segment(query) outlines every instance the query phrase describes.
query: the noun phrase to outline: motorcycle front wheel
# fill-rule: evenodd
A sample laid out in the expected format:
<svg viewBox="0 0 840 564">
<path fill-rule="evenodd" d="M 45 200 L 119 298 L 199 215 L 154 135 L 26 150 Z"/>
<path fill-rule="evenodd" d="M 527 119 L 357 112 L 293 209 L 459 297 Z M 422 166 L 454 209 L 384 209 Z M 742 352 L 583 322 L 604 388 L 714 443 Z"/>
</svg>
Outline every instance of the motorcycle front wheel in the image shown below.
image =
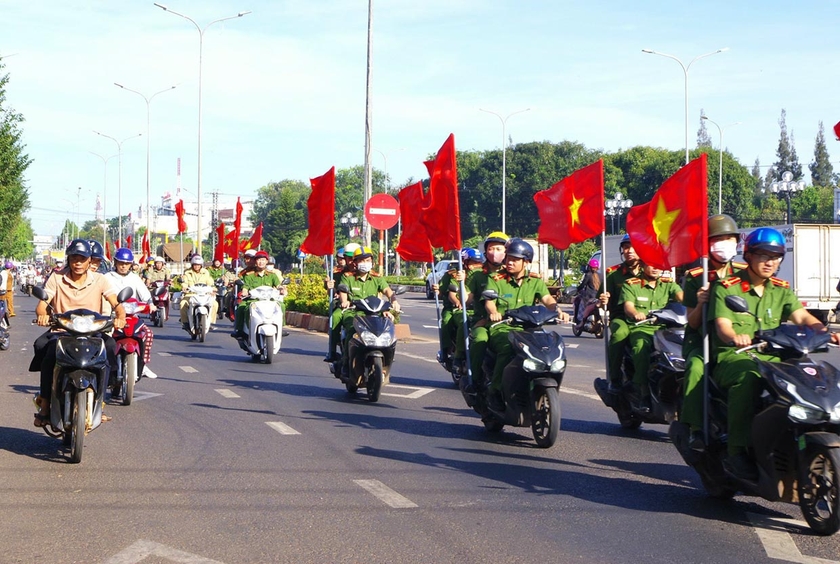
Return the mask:
<svg viewBox="0 0 840 564">
<path fill-rule="evenodd" d="M 384 377 L 383 373 L 382 358 L 378 357 L 374 357 L 372 367 L 371 365 L 367 381 L 367 386 L 368 398 L 370 402 L 376 402 L 379 400 Z"/>
<path fill-rule="evenodd" d="M 138 369 L 138 358 L 136 353 L 127 354 L 124 359 L 124 379 L 121 390 L 122 394 L 122 405 L 127 406 L 131 405 L 133 399 L 133 395 Z"/>
<path fill-rule="evenodd" d="M 582 326 L 580 326 L 576 323 L 572 325 L 572 331 L 574 336 L 579 337 L 581 336 L 582 332 Z"/>
<path fill-rule="evenodd" d="M 85 424 L 87 409 L 87 390 L 81 390 L 76 393 L 71 421 L 72 421 L 72 426 L 69 432 L 71 450 L 70 455 L 71 462 L 76 463 L 81 462 L 85 435 Z"/>
<path fill-rule="evenodd" d="M 204 329 L 205 319 L 205 315 L 199 314 L 196 319 L 196 330 L 198 333 L 197 337 L 199 342 L 203 343 L 205 340 L 205 333 Z"/>
<path fill-rule="evenodd" d="M 544 388 L 541 393 L 534 398 L 533 407 L 532 421 L 531 425 L 534 438 L 538 446 L 542 448 L 547 448 L 552 446 L 556 441 L 559 431 L 560 423 L 560 411 L 559 394 L 557 388 Z"/>
<path fill-rule="evenodd" d="M 266 364 L 272 364 L 274 359 L 275 337 L 274 335 L 269 335 L 265 337 L 264 342 L 265 352 L 264 356 Z"/>
<path fill-rule="evenodd" d="M 809 444 L 802 456 L 798 478 L 800 507 L 804 517 L 808 524 L 817 534 L 825 536 L 832 535 L 840 529 L 840 453 L 837 448 L 831 448 L 818 444 Z"/>
</svg>

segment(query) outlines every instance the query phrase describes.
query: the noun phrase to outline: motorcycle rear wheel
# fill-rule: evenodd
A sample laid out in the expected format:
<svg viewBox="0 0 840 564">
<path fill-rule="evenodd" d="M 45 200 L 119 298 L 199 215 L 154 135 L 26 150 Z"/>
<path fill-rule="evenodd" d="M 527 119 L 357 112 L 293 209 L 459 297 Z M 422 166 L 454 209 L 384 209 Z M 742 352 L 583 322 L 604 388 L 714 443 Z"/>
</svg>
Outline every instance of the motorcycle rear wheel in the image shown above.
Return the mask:
<svg viewBox="0 0 840 564">
<path fill-rule="evenodd" d="M 625 416 L 619 415 L 618 418 L 622 429 L 632 430 L 637 429 L 641 426 L 642 420 L 638 417 L 634 415 Z"/>
<path fill-rule="evenodd" d="M 85 434 L 85 422 L 87 410 L 87 390 L 81 390 L 76 393 L 73 409 L 72 419 L 72 426 L 69 432 L 70 440 L 70 461 L 74 463 L 81 463 Z"/>
<path fill-rule="evenodd" d="M 531 425 L 534 438 L 538 446 L 542 448 L 547 448 L 552 446 L 556 441 L 559 431 L 560 425 L 560 409 L 559 394 L 557 388 L 545 388 L 539 395 L 534 398 L 532 421 Z"/>
<path fill-rule="evenodd" d="M 581 336 L 582 332 L 582 326 L 580 326 L 576 323 L 572 325 L 572 331 L 574 336 L 579 337 Z"/>
<path fill-rule="evenodd" d="M 840 530 L 840 451 L 836 448 L 831 448 L 818 444 L 809 444 L 800 460 L 804 462 L 800 465 L 798 482 L 799 488 L 799 503 L 804 517 L 808 524 L 817 534 L 825 536 L 831 535 Z"/>
<path fill-rule="evenodd" d="M 264 355 L 266 364 L 272 364 L 274 359 L 275 338 L 274 334 L 266 336 L 264 341 L 265 353 Z"/>
<path fill-rule="evenodd" d="M 0 350 L 8 350 L 10 346 L 10 337 L 7 333 L 4 337 L 0 337 Z"/>
<path fill-rule="evenodd" d="M 382 358 L 378 357 L 374 357 L 373 362 L 368 377 L 367 384 L 368 400 L 373 403 L 379 401 L 384 376 L 382 362 Z"/>
</svg>

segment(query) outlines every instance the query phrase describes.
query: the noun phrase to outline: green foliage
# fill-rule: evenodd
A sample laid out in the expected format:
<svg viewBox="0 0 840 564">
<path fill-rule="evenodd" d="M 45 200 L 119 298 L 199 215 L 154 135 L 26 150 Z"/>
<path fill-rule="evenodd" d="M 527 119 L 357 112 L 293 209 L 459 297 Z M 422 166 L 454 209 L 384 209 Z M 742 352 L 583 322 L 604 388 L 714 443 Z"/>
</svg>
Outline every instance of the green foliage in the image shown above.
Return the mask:
<svg viewBox="0 0 840 564">
<path fill-rule="evenodd" d="M 587 265 L 590 257 L 594 253 L 598 250 L 598 247 L 591 239 L 583 242 L 571 245 L 565 252 L 565 259 L 569 269 L 576 271 L 580 271 L 583 266 Z"/>
<path fill-rule="evenodd" d="M 774 180 L 780 180 L 783 172 L 790 171 L 793 175 L 793 180 L 799 180 L 802 176 L 802 167 L 799 161 L 795 148 L 792 133 L 789 137 L 786 124 L 786 111 L 782 109 L 779 121 L 780 133 L 780 138 L 776 153 L 778 159 L 768 172 L 765 180 L 768 184 Z"/>
<path fill-rule="evenodd" d="M 29 218 L 24 218 L 17 223 L 7 241 L 6 252 L 7 255 L 16 259 L 24 259 L 31 256 L 34 250 L 34 245 L 30 242 L 33 240 L 34 234 Z"/>
<path fill-rule="evenodd" d="M 6 105 L 6 87 L 9 81 L 9 74 L 0 74 L 0 251 L 0 256 L 11 256 L 20 251 L 18 237 L 23 221 L 22 214 L 29 208 L 29 195 L 24 183 L 24 173 L 32 161 L 23 151 L 25 147 L 21 141 L 22 133 L 20 126 L 25 119 Z M 2 73 L 4 66 L 0 57 L 0 73 Z"/>
<path fill-rule="evenodd" d="M 290 311 L 295 311 L 320 315 L 327 315 L 328 311 L 328 294 L 324 286 L 324 276 L 316 274 L 304 274 L 302 277 L 298 274 L 290 274 L 291 283 L 287 285 L 288 294 L 285 299 L 286 309 Z"/>
<path fill-rule="evenodd" d="M 822 121 L 820 121 L 817 136 L 815 140 L 814 160 L 809 166 L 813 186 L 821 186 L 828 187 L 833 186 L 835 181 L 833 169 L 827 149 L 824 134 L 824 126 Z"/>
</svg>

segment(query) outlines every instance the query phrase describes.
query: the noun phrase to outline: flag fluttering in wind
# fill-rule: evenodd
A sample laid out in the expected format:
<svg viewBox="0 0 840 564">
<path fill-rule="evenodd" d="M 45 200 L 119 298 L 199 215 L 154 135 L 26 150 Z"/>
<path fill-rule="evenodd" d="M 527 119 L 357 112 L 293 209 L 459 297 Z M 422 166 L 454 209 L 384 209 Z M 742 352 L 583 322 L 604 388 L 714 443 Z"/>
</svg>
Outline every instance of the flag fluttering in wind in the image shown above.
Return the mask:
<svg viewBox="0 0 840 564">
<path fill-rule="evenodd" d="M 438 152 L 434 161 L 425 162 L 430 175 L 430 186 L 422 209 L 421 222 L 425 227 L 428 238 L 433 247 L 438 247 L 445 251 L 461 249 L 462 243 L 460 229 L 460 220 L 456 155 L 454 140 L 454 134 L 450 134 Z"/>
<path fill-rule="evenodd" d="M 262 236 L 263 230 L 263 223 L 261 222 L 254 231 L 250 239 L 241 243 L 240 251 L 244 252 L 250 249 L 256 249 L 260 247 L 261 243 Z"/>
<path fill-rule="evenodd" d="M 150 258 L 151 254 L 149 236 L 148 230 L 144 232 L 143 237 L 141 242 L 142 256 L 139 262 L 142 264 L 147 262 Z"/>
<path fill-rule="evenodd" d="M 183 200 L 179 200 L 177 204 L 176 202 L 175 208 L 178 224 L 178 234 L 184 233 L 187 229 L 187 224 L 184 218 L 185 212 Z"/>
<path fill-rule="evenodd" d="M 217 260 L 223 263 L 224 262 L 225 246 L 225 226 L 223 222 L 216 228 L 216 237 L 217 241 L 216 245 L 214 249 L 214 254 L 213 261 Z"/>
<path fill-rule="evenodd" d="M 839 122 L 834 126 L 833 130 L 838 140 L 840 140 L 840 122 Z"/>
<path fill-rule="evenodd" d="M 126 235 L 126 247 L 129 249 L 133 248 L 132 247 L 133 239 L 132 235 L 128 235 L 127 237 Z"/>
<path fill-rule="evenodd" d="M 243 207 L 240 202 L 240 198 L 238 196 L 235 211 L 234 230 L 235 236 L 235 241 L 237 241 L 237 245 L 233 253 L 227 253 L 234 257 L 238 257 L 238 242 L 240 238 L 241 230 L 241 220 L 243 211 Z"/>
<path fill-rule="evenodd" d="M 307 202 L 309 228 L 308 233 L 300 248 L 302 252 L 318 256 L 331 255 L 335 252 L 335 230 L 334 226 L 335 206 L 335 167 L 332 167 L 328 172 L 319 177 L 311 179 L 312 192 Z"/>
<path fill-rule="evenodd" d="M 398 194 L 398 197 L 402 222 L 402 230 L 398 244 L 395 249 L 402 259 L 411 262 L 433 262 L 433 250 L 424 226 L 420 221 L 421 211 L 424 199 L 422 183 L 417 183 L 402 189 Z"/>
<path fill-rule="evenodd" d="M 599 235 L 604 231 L 604 176 L 603 159 L 577 171 L 555 184 L 549 189 L 537 192 L 534 197 L 540 218 L 538 237 L 539 242 L 548 243 L 560 250 L 565 250 L 571 245 Z"/>
<path fill-rule="evenodd" d="M 238 259 L 239 255 L 239 243 L 236 230 L 235 229 L 225 234 L 223 241 L 224 241 L 223 245 L 224 253 L 231 257 L 231 259 Z"/>
<path fill-rule="evenodd" d="M 705 153 L 698 158 L 690 162 L 665 181 L 653 196 L 650 202 L 632 207 L 628 213 L 626 222 L 627 230 L 636 253 L 645 264 L 662 269 L 689 263 L 708 254 L 707 157 Z"/>
</svg>

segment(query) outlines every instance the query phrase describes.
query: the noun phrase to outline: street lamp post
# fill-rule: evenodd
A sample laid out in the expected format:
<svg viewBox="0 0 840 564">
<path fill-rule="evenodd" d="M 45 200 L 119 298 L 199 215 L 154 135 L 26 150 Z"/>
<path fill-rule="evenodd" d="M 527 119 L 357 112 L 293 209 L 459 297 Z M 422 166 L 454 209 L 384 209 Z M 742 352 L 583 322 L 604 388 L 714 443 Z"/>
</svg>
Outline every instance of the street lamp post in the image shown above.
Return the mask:
<svg viewBox="0 0 840 564">
<path fill-rule="evenodd" d="M 235 15 L 222 18 L 212 21 L 202 28 L 191 18 L 185 15 L 170 9 L 163 5 L 155 2 L 154 5 L 164 10 L 187 20 L 194 25 L 199 34 L 199 48 L 198 103 L 198 139 L 197 162 L 197 176 L 198 224 L 196 242 L 197 249 L 199 254 L 201 253 L 202 235 L 202 205 L 201 196 L 202 159 L 201 142 L 202 120 L 202 69 L 203 47 L 203 36 L 205 31 L 214 24 L 224 21 L 238 18 L 251 13 L 251 11 L 240 12 Z"/>
<path fill-rule="evenodd" d="M 722 167 L 723 133 L 729 127 L 740 125 L 742 122 L 735 122 L 721 127 L 718 123 L 704 115 L 701 119 L 708 121 L 717 127 L 719 132 L 719 184 L 718 207 L 718 214 L 722 214 Z"/>
<path fill-rule="evenodd" d="M 793 181 L 793 174 L 789 171 L 782 172 L 782 180 L 778 181 L 772 182 L 769 188 L 766 187 L 762 189 L 763 194 L 769 192 L 785 198 L 787 205 L 787 210 L 786 223 L 791 224 L 791 197 L 792 195 L 805 189 L 805 181 Z"/>
<path fill-rule="evenodd" d="M 107 163 L 110 159 L 118 156 L 117 154 L 106 157 L 94 152 L 90 151 L 88 152 L 98 157 L 103 161 L 104 168 L 103 179 L 103 190 L 102 209 L 103 231 L 103 245 L 107 240 L 107 218 L 106 214 L 107 190 Z"/>
<path fill-rule="evenodd" d="M 147 114 L 147 128 L 146 135 L 147 139 L 146 156 L 146 205 L 145 209 L 146 227 L 146 231 L 149 232 L 150 226 L 150 139 L 150 102 L 159 94 L 169 91 L 177 87 L 175 85 L 155 93 L 148 97 L 138 91 L 126 87 L 118 83 L 113 83 L 117 86 L 122 89 L 136 94 L 142 97 L 146 104 Z"/>
<path fill-rule="evenodd" d="M 728 46 L 709 53 L 698 56 L 693 59 L 686 65 L 678 58 L 672 55 L 667 54 L 648 49 L 643 49 L 642 53 L 658 55 L 672 59 L 679 63 L 684 73 L 685 108 L 685 160 L 687 165 L 689 161 L 689 145 L 688 141 L 689 137 L 688 114 L 688 73 L 692 64 L 701 59 L 716 54 L 728 51 Z"/>
<path fill-rule="evenodd" d="M 502 232 L 506 232 L 506 132 L 506 123 L 508 119 L 514 115 L 526 112 L 530 110 L 530 108 L 516 111 L 503 118 L 500 114 L 487 110 L 479 108 L 480 111 L 494 115 L 499 119 L 502 125 L 502 200 L 501 223 L 501 228 Z"/>
<path fill-rule="evenodd" d="M 348 229 L 348 238 L 352 239 L 353 235 L 352 231 L 355 227 L 359 220 L 352 212 L 347 212 L 340 217 L 340 223 Z"/>
<path fill-rule="evenodd" d="M 614 235 L 616 233 L 614 220 L 618 216 L 618 228 L 621 229 L 620 221 L 623 214 L 633 206 L 633 201 L 630 199 L 624 199 L 624 196 L 618 191 L 613 198 L 605 201 L 605 213 L 611 217 L 611 230 Z"/>
<path fill-rule="evenodd" d="M 113 137 L 104 134 L 94 130 L 96 134 L 114 141 L 118 149 L 118 239 L 122 242 L 122 224 L 121 201 L 121 151 L 122 143 L 128 140 L 142 136 L 142 133 L 128 137 L 120 141 Z M 107 240 L 102 243 L 107 244 Z"/>
</svg>

